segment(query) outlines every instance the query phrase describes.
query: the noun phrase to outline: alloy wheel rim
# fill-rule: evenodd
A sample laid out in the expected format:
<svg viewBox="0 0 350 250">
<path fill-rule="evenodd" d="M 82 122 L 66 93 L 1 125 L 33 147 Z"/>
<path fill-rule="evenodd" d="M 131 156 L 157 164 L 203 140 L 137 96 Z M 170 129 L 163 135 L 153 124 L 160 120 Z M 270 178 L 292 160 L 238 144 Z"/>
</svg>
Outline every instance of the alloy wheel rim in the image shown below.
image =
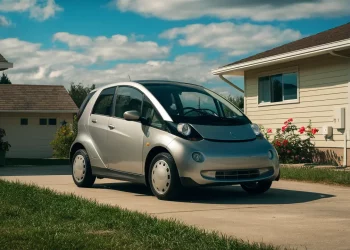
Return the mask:
<svg viewBox="0 0 350 250">
<path fill-rule="evenodd" d="M 77 155 L 74 160 L 73 167 L 73 173 L 74 179 L 78 182 L 84 181 L 83 180 L 85 176 L 86 170 L 86 166 L 84 157 L 81 155 Z"/>
<path fill-rule="evenodd" d="M 156 192 L 161 195 L 167 192 L 170 186 L 171 178 L 171 174 L 169 165 L 163 160 L 159 160 L 153 165 L 152 172 L 152 184 Z"/>
</svg>

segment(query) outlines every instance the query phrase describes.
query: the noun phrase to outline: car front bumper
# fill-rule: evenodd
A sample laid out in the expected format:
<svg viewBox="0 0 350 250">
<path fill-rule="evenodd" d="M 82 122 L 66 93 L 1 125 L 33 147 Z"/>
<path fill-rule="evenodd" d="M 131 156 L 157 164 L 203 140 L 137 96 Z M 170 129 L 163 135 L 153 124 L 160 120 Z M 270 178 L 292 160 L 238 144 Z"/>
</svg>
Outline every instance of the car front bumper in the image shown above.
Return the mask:
<svg viewBox="0 0 350 250">
<path fill-rule="evenodd" d="M 184 186 L 209 185 L 220 185 L 237 184 L 249 182 L 268 180 L 272 181 L 278 179 L 280 171 L 278 158 L 276 150 L 264 139 L 257 139 L 252 141 L 240 142 L 220 142 L 204 140 L 196 142 L 185 140 L 181 138 L 176 138 L 167 146 L 176 163 L 181 181 Z M 201 162 L 196 162 L 191 155 L 196 152 L 201 154 L 204 160 Z M 268 153 L 270 150 L 274 156 L 270 159 Z"/>
</svg>

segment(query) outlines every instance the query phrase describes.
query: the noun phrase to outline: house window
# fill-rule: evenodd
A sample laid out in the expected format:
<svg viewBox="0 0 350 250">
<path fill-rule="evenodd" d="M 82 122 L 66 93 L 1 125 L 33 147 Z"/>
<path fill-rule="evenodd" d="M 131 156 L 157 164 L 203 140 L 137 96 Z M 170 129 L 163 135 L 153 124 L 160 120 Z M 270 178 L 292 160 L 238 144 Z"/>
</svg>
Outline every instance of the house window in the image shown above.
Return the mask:
<svg viewBox="0 0 350 250">
<path fill-rule="evenodd" d="M 298 97 L 297 90 L 298 92 L 298 84 L 297 75 L 296 71 L 291 73 L 288 73 L 259 77 L 258 82 L 258 97 L 259 103 L 269 103 L 282 102 L 290 100 L 296 100 Z"/>
<path fill-rule="evenodd" d="M 47 125 L 47 119 L 43 118 L 40 118 L 39 123 L 41 125 Z"/>
<path fill-rule="evenodd" d="M 50 118 L 48 123 L 50 124 L 48 125 L 56 125 L 57 124 L 57 120 L 54 118 Z"/>
<path fill-rule="evenodd" d="M 21 118 L 20 121 L 20 125 L 28 125 L 28 118 Z"/>
</svg>

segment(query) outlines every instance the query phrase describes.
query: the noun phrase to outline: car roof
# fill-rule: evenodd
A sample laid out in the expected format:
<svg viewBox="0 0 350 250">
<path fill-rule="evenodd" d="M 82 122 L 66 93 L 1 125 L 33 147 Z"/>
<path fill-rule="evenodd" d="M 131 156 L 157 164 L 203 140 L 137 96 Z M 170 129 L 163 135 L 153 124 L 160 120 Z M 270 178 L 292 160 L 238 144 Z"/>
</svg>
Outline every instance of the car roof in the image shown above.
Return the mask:
<svg viewBox="0 0 350 250">
<path fill-rule="evenodd" d="M 120 85 L 125 84 L 131 84 L 136 83 L 141 85 L 145 87 L 152 85 L 166 85 L 171 86 L 169 85 L 186 86 L 191 86 L 195 87 L 204 88 L 203 86 L 196 84 L 184 82 L 175 81 L 163 80 L 133 80 L 135 81 L 126 82 L 122 82 L 114 83 L 99 87 L 92 90 L 91 92 L 94 92 L 100 89 L 103 89 Z"/>
<path fill-rule="evenodd" d="M 200 88 L 200 85 L 195 84 L 191 83 L 175 81 L 163 80 L 137 80 L 133 82 L 135 82 L 145 86 L 146 85 L 164 84 L 167 85 L 186 85 L 199 86 Z"/>
</svg>

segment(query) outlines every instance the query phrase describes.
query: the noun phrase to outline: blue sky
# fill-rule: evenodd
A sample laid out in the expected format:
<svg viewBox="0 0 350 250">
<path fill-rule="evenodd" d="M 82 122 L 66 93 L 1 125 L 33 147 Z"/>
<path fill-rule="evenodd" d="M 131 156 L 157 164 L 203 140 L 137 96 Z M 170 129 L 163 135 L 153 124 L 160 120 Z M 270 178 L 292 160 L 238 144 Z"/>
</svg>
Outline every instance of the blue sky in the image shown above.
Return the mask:
<svg viewBox="0 0 350 250">
<path fill-rule="evenodd" d="M 248 3 L 242 0 L 201 1 L 191 0 L 146 1 L 140 0 L 91 1 L 71 0 L 0 0 L 0 52 L 10 61 L 14 63 L 14 68 L 6 71 L 13 83 L 42 84 L 61 84 L 68 86 L 70 82 L 81 82 L 87 85 L 94 84 L 103 84 L 126 80 L 129 74 L 134 79 L 169 79 L 195 82 L 223 93 L 234 95 L 238 93 L 216 77 L 210 75 L 210 70 L 220 66 L 291 41 L 350 22 L 349 0 L 336 0 L 264 1 L 264 5 L 257 0 Z M 235 77 L 230 79 L 242 87 L 243 79 Z"/>
</svg>

